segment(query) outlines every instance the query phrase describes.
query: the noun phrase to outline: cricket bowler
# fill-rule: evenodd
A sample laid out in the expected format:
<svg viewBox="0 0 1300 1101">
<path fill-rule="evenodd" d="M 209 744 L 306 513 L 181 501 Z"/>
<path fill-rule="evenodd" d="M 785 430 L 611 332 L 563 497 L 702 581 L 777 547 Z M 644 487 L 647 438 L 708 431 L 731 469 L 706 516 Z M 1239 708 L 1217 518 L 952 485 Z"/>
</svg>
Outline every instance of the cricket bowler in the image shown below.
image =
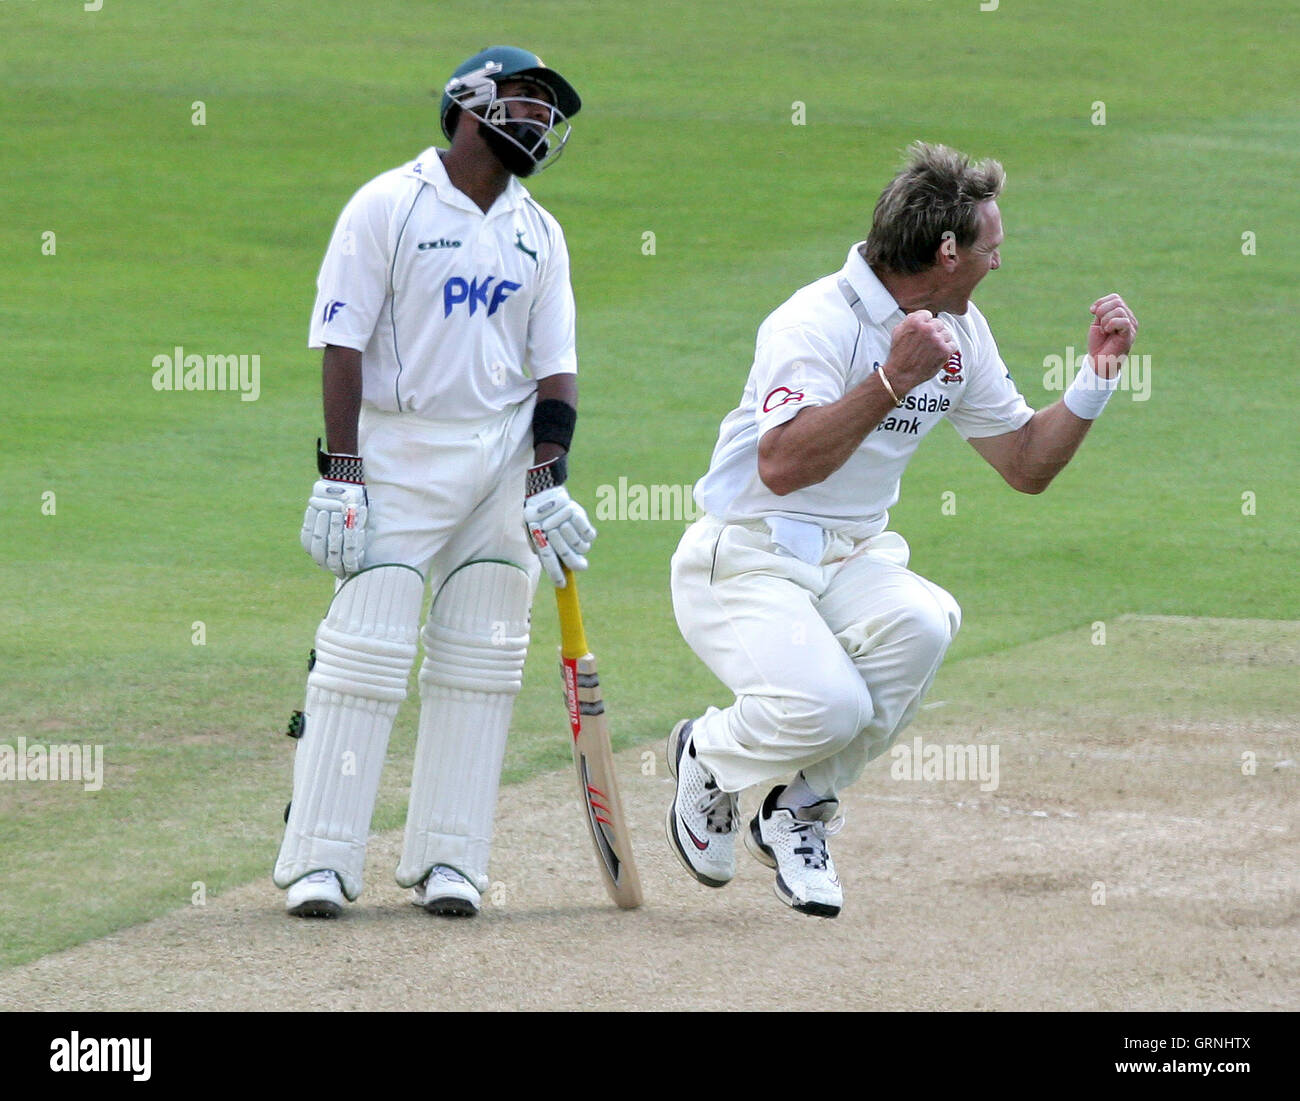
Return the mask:
<svg viewBox="0 0 1300 1101">
<path fill-rule="evenodd" d="M 799 913 L 835 918 L 844 894 L 826 841 L 839 827 L 839 795 L 912 721 L 961 622 L 960 608 L 949 592 L 908 569 L 909 545 L 887 526 L 906 465 L 929 431 L 945 418 L 1015 490 L 1040 494 L 1072 457 L 1114 390 L 1139 324 L 1118 293 L 1092 302 L 1086 364 L 1058 402 L 1034 412 L 1021 396 L 971 295 L 984 277 L 1000 266 L 1002 166 L 937 145 L 914 143 L 905 166 L 880 194 L 867 240 L 851 247 L 842 269 L 801 289 L 769 315 L 758 331 L 754 361 L 740 403 L 723 421 L 709 468 L 694 490 L 703 514 L 686 532 L 672 560 L 671 589 L 677 622 L 688 645 L 736 697 L 731 705 L 676 724 L 666 750 L 677 788 L 666 818 L 669 843 L 686 870 L 704 886 L 722 887 L 734 877 L 740 791 L 761 784 L 762 806 L 745 828 L 745 847 L 775 873 L 775 894 Z"/>
<path fill-rule="evenodd" d="M 300 538 L 315 561 L 341 579 L 316 637 L 303 711 L 297 715 L 293 794 L 274 876 L 292 916 L 335 916 L 360 893 L 368 832 L 390 733 L 421 638 L 418 736 L 398 883 L 414 889 L 413 903 L 436 915 L 474 916 L 486 886 L 494 813 L 507 733 L 529 642 L 529 610 L 541 567 L 558 587 L 564 585 L 563 567 L 582 571 L 596 530 L 565 488 L 566 460 L 576 421 L 575 311 L 566 243 L 560 225 L 519 183 L 559 157 L 582 101 L 569 82 L 526 49 L 495 45 L 458 65 L 441 96 L 440 123 L 450 147 L 433 148 L 362 186 L 339 217 L 319 275 L 309 346 L 322 349 L 325 441 Z"/>
</svg>

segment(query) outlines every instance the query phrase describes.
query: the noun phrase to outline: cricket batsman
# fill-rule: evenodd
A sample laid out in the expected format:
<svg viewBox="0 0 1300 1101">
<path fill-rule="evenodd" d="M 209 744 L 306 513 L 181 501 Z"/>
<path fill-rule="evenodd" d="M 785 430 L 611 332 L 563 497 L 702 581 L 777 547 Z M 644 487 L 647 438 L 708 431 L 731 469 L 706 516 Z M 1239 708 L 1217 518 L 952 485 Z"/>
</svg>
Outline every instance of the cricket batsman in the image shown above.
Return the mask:
<svg viewBox="0 0 1300 1101">
<path fill-rule="evenodd" d="M 398 884 L 414 889 L 414 903 L 435 914 L 473 916 L 485 891 L 494 814 L 507 733 L 529 641 L 529 609 L 541 568 L 561 587 L 564 566 L 581 571 L 596 531 L 564 486 L 577 405 L 574 301 L 562 228 L 520 182 L 556 160 L 582 102 L 570 83 L 526 49 L 494 45 L 457 66 L 441 97 L 440 122 L 450 147 L 432 149 L 363 185 L 342 211 L 320 271 L 308 346 L 322 349 L 325 439 L 300 538 L 307 552 L 340 580 L 315 642 L 304 707 L 290 732 L 298 733 L 292 799 L 273 879 L 294 916 L 335 916 L 360 894 L 367 836 L 390 733 L 421 638 L 418 737 Z"/>
<path fill-rule="evenodd" d="M 1058 402 L 1034 412 L 1017 390 L 972 294 L 987 273 L 1000 267 L 1002 166 L 992 159 L 976 163 L 946 146 L 914 143 L 905 166 L 880 194 L 867 240 L 851 247 L 842 269 L 799 290 L 767 318 L 758 331 L 754 361 L 739 405 L 723 420 L 712 460 L 694 493 L 704 514 L 686 531 L 672 561 L 671 584 L 676 619 L 687 643 L 735 696 L 731 705 L 676 724 L 668 738 L 668 762 L 678 785 L 666 819 L 670 846 L 690 874 L 707 887 L 722 887 L 734 877 L 739 792 L 762 784 L 762 806 L 745 828 L 745 847 L 775 873 L 775 893 L 782 902 L 805 914 L 836 917 L 844 895 L 826 840 L 839 827 L 839 796 L 870 760 L 885 752 L 914 717 L 960 624 L 960 609 L 949 592 L 908 569 L 909 545 L 887 526 L 906 465 L 927 433 L 945 417 L 1014 490 L 1040 494 L 1070 460 L 1114 390 L 1139 324 L 1121 296 L 1109 293 L 1092 303 L 1086 364 Z"/>
</svg>

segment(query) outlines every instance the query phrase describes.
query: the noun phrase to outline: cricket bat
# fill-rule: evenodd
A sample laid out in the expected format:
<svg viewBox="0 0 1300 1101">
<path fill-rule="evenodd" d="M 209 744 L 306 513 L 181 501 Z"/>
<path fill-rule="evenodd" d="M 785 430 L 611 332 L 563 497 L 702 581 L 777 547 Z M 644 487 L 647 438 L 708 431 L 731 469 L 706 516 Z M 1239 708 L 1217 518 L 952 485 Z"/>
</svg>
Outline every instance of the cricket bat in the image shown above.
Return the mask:
<svg viewBox="0 0 1300 1101">
<path fill-rule="evenodd" d="M 572 572 L 565 567 L 566 588 L 556 588 L 561 632 L 560 660 L 564 689 L 573 741 L 573 756 L 581 802 L 604 883 L 610 897 L 622 909 L 639 907 L 643 899 L 614 770 L 610 738 L 595 657 L 588 648 L 579 603 L 576 580 Z"/>
</svg>

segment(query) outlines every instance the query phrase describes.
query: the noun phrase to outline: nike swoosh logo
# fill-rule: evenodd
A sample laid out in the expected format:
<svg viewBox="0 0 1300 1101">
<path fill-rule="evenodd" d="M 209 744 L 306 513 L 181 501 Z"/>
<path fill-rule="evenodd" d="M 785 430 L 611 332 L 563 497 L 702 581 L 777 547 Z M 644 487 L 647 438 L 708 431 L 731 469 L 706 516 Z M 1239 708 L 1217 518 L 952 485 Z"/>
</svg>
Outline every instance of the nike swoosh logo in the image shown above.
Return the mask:
<svg viewBox="0 0 1300 1101">
<path fill-rule="evenodd" d="M 700 841 L 683 821 L 682 826 L 698 850 L 703 851 L 709 847 L 709 841 Z"/>
</svg>

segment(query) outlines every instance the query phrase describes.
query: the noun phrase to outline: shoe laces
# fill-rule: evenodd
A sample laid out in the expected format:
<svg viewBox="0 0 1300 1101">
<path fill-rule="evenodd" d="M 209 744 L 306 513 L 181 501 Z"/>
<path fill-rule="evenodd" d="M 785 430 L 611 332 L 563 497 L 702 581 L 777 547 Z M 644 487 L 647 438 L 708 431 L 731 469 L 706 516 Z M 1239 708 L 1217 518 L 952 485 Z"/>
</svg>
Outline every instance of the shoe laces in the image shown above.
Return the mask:
<svg viewBox="0 0 1300 1101">
<path fill-rule="evenodd" d="M 439 866 L 431 871 L 429 879 L 441 879 L 455 883 L 467 883 L 468 879 L 455 870 L 445 866 Z"/>
<path fill-rule="evenodd" d="M 710 832 L 724 834 L 732 832 L 738 815 L 738 795 L 721 790 L 715 781 L 711 779 L 705 782 L 705 790 L 696 801 L 694 809 L 705 817 L 706 829 Z"/>
<path fill-rule="evenodd" d="M 804 844 L 794 848 L 793 852 L 802 856 L 806 867 L 825 870 L 829 859 L 826 837 L 836 835 L 844 826 L 844 817 L 835 817 L 828 822 L 820 820 L 808 821 L 795 821 L 791 829 L 800 836 Z"/>
</svg>

